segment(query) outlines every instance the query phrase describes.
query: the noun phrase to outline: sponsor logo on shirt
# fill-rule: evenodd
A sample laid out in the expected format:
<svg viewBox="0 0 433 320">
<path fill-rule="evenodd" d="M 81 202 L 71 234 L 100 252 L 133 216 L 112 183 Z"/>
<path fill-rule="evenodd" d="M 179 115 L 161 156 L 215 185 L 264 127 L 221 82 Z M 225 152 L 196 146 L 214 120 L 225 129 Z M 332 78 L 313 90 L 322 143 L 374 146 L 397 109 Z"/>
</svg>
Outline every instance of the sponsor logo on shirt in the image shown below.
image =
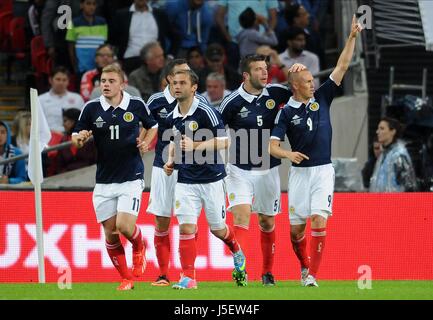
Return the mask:
<svg viewBox="0 0 433 320">
<path fill-rule="evenodd" d="M 235 199 L 235 194 L 234 193 L 230 193 L 229 198 L 230 201 L 234 201 Z"/>
<path fill-rule="evenodd" d="M 161 109 L 159 113 L 158 112 L 159 117 L 164 118 L 166 118 L 168 114 L 167 110 L 165 109 L 167 108 L 162 108 L 164 109 Z"/>
<path fill-rule="evenodd" d="M 101 118 L 103 117 L 99 116 L 94 123 L 94 126 L 95 124 L 97 128 L 102 128 L 105 123 L 107 123 Z"/>
<path fill-rule="evenodd" d="M 175 204 L 175 208 L 178 209 L 180 208 L 180 201 L 178 200 L 176 200 Z"/>
<path fill-rule="evenodd" d="M 124 121 L 130 123 L 128 122 L 132 122 L 134 119 L 134 115 L 130 112 L 126 112 L 123 116 Z"/>
<path fill-rule="evenodd" d="M 291 123 L 296 126 L 297 125 L 299 125 L 302 119 L 302 118 L 297 115 L 296 115 L 292 118 Z"/>
<path fill-rule="evenodd" d="M 240 114 L 241 118 L 247 118 L 250 112 L 246 107 L 243 107 L 240 111 L 239 116 Z"/>
</svg>

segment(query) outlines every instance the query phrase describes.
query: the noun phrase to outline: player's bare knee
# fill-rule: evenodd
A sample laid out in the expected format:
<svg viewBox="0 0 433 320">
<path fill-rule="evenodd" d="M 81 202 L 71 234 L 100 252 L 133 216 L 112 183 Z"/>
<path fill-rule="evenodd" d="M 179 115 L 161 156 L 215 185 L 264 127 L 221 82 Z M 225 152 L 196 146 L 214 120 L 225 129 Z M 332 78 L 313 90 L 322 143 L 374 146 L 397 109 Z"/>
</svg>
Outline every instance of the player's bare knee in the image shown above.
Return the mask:
<svg viewBox="0 0 433 320">
<path fill-rule="evenodd" d="M 325 212 L 321 212 L 317 214 L 313 214 L 311 217 L 311 226 L 314 228 L 325 228 L 327 223 L 327 215 Z M 326 214 L 326 218 L 325 216 Z"/>
<path fill-rule="evenodd" d="M 249 226 L 251 212 L 250 211 L 249 206 L 242 205 L 233 207 L 232 211 L 234 218 L 234 224 L 236 225 Z"/>
<path fill-rule="evenodd" d="M 303 224 L 305 225 L 292 225 L 290 229 L 291 240 L 294 241 L 298 241 L 302 239 L 304 237 L 305 233 L 305 226 L 307 225 Z"/>
<path fill-rule="evenodd" d="M 196 225 L 194 224 L 181 224 L 179 227 L 179 232 L 181 235 L 185 235 L 194 234 L 196 233 Z"/>
<path fill-rule="evenodd" d="M 227 234 L 227 228 L 225 222 L 221 223 L 210 223 L 209 226 L 211 233 L 220 239 L 224 239 Z"/>
<path fill-rule="evenodd" d="M 261 214 L 259 214 L 259 224 L 262 230 L 265 231 L 271 231 L 274 229 L 275 225 L 275 217 L 273 216 L 268 216 Z"/>
<path fill-rule="evenodd" d="M 170 222 L 171 218 L 167 217 L 155 216 L 155 225 L 156 229 L 160 232 L 164 232 L 168 231 L 170 224 Z"/>
</svg>

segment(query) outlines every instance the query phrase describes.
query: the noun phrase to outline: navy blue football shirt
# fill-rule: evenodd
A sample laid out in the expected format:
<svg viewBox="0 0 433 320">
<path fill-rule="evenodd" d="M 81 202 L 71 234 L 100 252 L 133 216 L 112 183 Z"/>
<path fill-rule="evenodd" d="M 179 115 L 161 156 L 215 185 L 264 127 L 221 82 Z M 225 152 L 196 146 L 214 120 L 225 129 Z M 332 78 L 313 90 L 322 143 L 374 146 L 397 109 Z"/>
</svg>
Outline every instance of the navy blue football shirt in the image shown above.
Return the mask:
<svg viewBox="0 0 433 320">
<path fill-rule="evenodd" d="M 231 144 L 229 162 L 238 167 L 245 170 L 251 170 L 255 168 L 268 169 L 282 164 L 280 160 L 271 156 L 268 151 L 268 143 L 277 113 L 287 102 L 291 94 L 289 90 L 286 86 L 275 84 L 268 84 L 263 90 L 260 96 L 251 95 L 244 90 L 243 85 L 238 89 L 224 99 L 220 106 L 220 110 L 224 124 L 230 128 Z M 237 149 L 233 153 L 233 147 Z"/>
<path fill-rule="evenodd" d="M 275 120 L 276 124 L 272 133 L 272 139 L 284 140 L 285 134 L 288 137 L 292 151 L 300 152 L 308 156 L 310 160 L 304 160 L 299 164 L 291 164 L 297 167 L 308 167 L 322 165 L 331 163 L 331 150 L 332 130 L 330 118 L 330 107 L 336 91 L 337 85 L 330 77 L 314 94 L 314 96 L 306 105 L 296 101 L 291 97 L 288 103 L 280 112 Z"/>
<path fill-rule="evenodd" d="M 162 169 L 165 163 L 164 159 L 167 159 L 168 148 L 165 147 L 169 144 L 169 141 L 163 139 L 163 135 L 166 129 L 168 129 L 166 126 L 166 119 L 168 114 L 172 112 L 177 104 L 176 98 L 172 96 L 169 89 L 168 85 L 163 92 L 156 93 L 151 96 L 148 100 L 147 105 L 151 113 L 154 118 L 158 123 L 158 131 L 157 142 L 155 148 L 155 156 L 153 165 Z M 195 96 L 204 103 L 207 103 L 207 99 L 197 93 Z"/>
<path fill-rule="evenodd" d="M 191 152 L 180 151 L 180 140 L 182 135 L 186 135 L 194 141 L 206 141 L 215 138 L 228 139 L 220 114 L 212 107 L 195 97 L 191 107 L 186 116 L 181 116 L 178 105 L 174 108 L 173 112 L 168 115 L 166 122 L 166 126 L 171 129 L 172 140 L 176 147 L 175 151 L 176 157 L 176 162 L 178 170 L 178 182 L 189 184 L 202 184 L 215 182 L 223 179 L 226 175 L 224 164 L 222 158 L 217 150 L 199 152 L 195 151 Z M 181 153 L 181 160 L 178 158 Z"/>
<path fill-rule="evenodd" d="M 137 144 L 136 139 L 139 135 L 139 122 L 142 122 L 144 129 L 156 128 L 158 124 L 153 118 L 143 100 L 137 97 L 131 96 L 123 90 L 123 97 L 121 103 L 117 108 L 113 108 L 106 100 L 104 96 L 86 103 L 81 113 L 78 121 L 74 130 L 74 134 L 82 130 L 92 130 L 93 135 L 97 151 L 97 162 L 96 183 L 108 184 L 111 183 L 121 183 L 138 179 L 143 179 L 144 173 L 144 165 Z"/>
</svg>

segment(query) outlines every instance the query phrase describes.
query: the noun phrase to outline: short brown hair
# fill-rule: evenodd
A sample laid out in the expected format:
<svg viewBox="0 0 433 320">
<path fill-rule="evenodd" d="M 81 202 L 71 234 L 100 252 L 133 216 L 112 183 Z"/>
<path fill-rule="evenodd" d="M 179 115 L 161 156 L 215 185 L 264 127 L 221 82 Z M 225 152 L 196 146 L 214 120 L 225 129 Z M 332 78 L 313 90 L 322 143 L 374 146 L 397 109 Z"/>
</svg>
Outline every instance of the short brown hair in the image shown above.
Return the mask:
<svg viewBox="0 0 433 320">
<path fill-rule="evenodd" d="M 180 74 L 184 74 L 188 76 L 190 78 L 191 84 L 192 85 L 197 85 L 199 81 L 199 77 L 198 76 L 194 71 L 190 69 L 191 70 L 183 70 L 175 72 L 174 76 L 175 75 Z"/>
<path fill-rule="evenodd" d="M 121 67 L 116 63 L 112 63 L 114 64 L 107 65 L 107 66 L 103 68 L 102 73 L 107 73 L 112 72 L 117 73 L 120 77 L 123 83 L 125 80 L 125 76 L 124 72 Z"/>
</svg>

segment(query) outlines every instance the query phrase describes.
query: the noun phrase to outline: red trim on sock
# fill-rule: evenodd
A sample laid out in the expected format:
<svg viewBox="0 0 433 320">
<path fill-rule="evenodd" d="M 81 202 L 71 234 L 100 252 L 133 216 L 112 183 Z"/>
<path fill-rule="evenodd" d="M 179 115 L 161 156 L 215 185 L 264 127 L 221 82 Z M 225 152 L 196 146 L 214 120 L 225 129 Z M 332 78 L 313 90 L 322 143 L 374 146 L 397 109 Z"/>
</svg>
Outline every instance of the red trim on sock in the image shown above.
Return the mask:
<svg viewBox="0 0 433 320">
<path fill-rule="evenodd" d="M 184 239 L 189 237 L 187 237 L 180 235 L 179 245 L 180 263 L 181 261 L 182 271 L 185 277 L 189 277 L 193 279 L 195 278 L 195 262 L 197 253 L 196 246 L 195 234 L 193 234 L 191 239 Z"/>
<path fill-rule="evenodd" d="M 232 253 L 238 252 L 240 248 L 240 247 L 235 237 L 235 234 L 233 228 L 227 225 L 226 226 L 227 232 L 225 237 L 223 240 L 223 241 L 228 247 Z"/>
<path fill-rule="evenodd" d="M 156 254 L 161 275 L 167 275 L 169 266 L 170 254 L 170 241 L 169 232 L 159 232 L 159 231 L 155 229 L 154 239 L 154 243 Z"/>
<path fill-rule="evenodd" d="M 261 229 L 260 235 L 262 255 L 263 259 L 262 266 L 262 274 L 266 274 L 268 272 L 272 273 L 273 263 L 274 265 L 275 243 L 275 225 L 272 231 L 264 231 Z"/>
<path fill-rule="evenodd" d="M 129 269 L 126 262 L 124 247 L 123 246 L 120 242 L 112 244 L 106 242 L 106 246 L 108 254 L 113 264 L 117 270 L 120 275 L 122 279 L 132 279 L 132 277 Z"/>
<path fill-rule="evenodd" d="M 311 260 L 310 264 L 309 273 L 315 277 L 318 271 L 323 253 L 325 245 L 326 233 L 326 228 L 317 228 L 315 229 L 311 229 L 311 234 L 312 234 L 310 246 L 310 254 Z"/>
</svg>

